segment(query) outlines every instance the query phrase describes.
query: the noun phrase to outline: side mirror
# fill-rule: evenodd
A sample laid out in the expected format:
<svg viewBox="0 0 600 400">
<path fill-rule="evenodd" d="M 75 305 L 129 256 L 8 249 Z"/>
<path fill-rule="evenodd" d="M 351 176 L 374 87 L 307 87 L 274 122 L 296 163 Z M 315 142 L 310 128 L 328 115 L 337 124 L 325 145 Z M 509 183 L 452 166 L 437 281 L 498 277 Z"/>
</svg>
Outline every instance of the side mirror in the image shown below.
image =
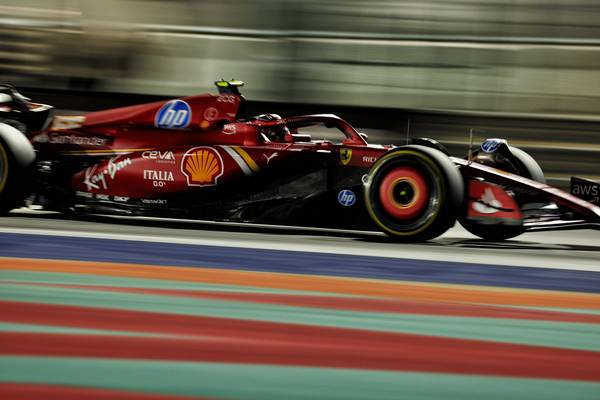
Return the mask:
<svg viewBox="0 0 600 400">
<path fill-rule="evenodd" d="M 368 141 L 368 136 L 367 134 L 363 132 L 359 132 L 359 135 L 366 141 Z"/>
</svg>

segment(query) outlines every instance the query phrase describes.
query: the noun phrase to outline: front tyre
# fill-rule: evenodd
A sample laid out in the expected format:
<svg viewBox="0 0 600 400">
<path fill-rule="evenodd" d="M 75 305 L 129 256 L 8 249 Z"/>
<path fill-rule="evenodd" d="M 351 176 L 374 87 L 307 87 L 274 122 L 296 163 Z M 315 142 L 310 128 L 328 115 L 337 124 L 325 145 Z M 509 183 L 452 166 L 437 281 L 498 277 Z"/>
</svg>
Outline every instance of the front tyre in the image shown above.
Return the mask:
<svg viewBox="0 0 600 400">
<path fill-rule="evenodd" d="M 373 165 L 364 186 L 365 202 L 369 214 L 375 223 L 386 233 L 393 238 L 400 241 L 423 241 L 438 237 L 455 224 L 457 211 L 461 209 L 464 195 L 463 180 L 457 168 L 446 155 L 438 150 L 418 145 L 401 146 L 385 154 Z"/>
</svg>

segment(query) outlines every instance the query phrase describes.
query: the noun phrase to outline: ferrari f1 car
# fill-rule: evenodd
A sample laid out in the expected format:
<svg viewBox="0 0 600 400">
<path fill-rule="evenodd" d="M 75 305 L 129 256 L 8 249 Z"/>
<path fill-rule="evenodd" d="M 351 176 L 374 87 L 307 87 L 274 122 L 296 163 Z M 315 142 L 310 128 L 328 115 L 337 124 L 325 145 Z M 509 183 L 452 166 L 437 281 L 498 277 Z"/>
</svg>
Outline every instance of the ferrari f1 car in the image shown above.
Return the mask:
<svg viewBox="0 0 600 400">
<path fill-rule="evenodd" d="M 332 114 L 305 115 L 282 118 L 274 114 L 246 115 L 241 81 L 217 81 L 218 95 L 208 94 L 77 115 L 49 116 L 51 106 L 33 103 L 7 84 L 0 88 L 0 212 L 5 212 L 25 204 L 62 212 L 162 216 L 222 221 L 236 221 L 363 230 L 380 230 L 400 241 L 422 241 L 440 236 L 458 221 L 470 232 L 487 240 L 504 240 L 532 230 L 598 228 L 600 220 L 597 183 L 576 179 L 575 186 L 589 201 L 546 185 L 542 170 L 531 156 L 500 139 L 488 139 L 465 159 L 450 156 L 442 145 L 431 139 L 416 138 L 403 145 L 374 145 L 346 121 Z M 325 130 L 338 132 L 338 138 L 314 139 Z"/>
</svg>

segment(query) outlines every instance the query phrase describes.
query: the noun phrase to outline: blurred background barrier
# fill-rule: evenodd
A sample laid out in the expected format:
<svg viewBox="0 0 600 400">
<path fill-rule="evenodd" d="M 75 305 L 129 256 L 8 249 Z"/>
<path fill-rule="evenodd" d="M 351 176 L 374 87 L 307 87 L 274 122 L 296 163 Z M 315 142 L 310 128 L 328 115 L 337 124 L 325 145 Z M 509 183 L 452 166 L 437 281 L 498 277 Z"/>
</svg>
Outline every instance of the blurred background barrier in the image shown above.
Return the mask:
<svg viewBox="0 0 600 400">
<path fill-rule="evenodd" d="M 168 0 L 0 0 L 0 80 L 22 87 L 51 90 L 96 92 L 86 102 L 105 101 L 113 94 L 176 96 L 212 91 L 212 81 L 221 77 L 242 79 L 249 84 L 244 90 L 247 98 L 273 106 L 283 103 L 298 105 L 293 111 L 303 111 L 302 105 L 320 104 L 319 113 L 333 108 L 383 141 L 392 141 L 406 134 L 407 119 L 411 119 L 411 134 L 432 136 L 463 150 L 470 126 L 485 131 L 487 136 L 506 136 L 539 158 L 554 183 L 566 184 L 566 176 L 575 173 L 600 179 L 600 117 L 600 3 L 596 0 L 428 0 L 424 1 L 292 0 Z"/>
</svg>

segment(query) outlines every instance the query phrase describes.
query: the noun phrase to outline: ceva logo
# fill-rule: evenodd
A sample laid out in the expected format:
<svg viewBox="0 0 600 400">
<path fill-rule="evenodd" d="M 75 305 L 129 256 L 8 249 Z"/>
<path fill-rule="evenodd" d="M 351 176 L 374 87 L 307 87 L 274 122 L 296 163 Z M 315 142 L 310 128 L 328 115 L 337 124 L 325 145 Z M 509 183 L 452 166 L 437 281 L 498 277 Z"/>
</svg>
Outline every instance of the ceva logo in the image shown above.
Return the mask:
<svg viewBox="0 0 600 400">
<path fill-rule="evenodd" d="M 163 105 L 156 114 L 155 119 L 155 126 L 159 128 L 176 129 L 183 129 L 190 123 L 192 114 L 190 106 L 184 100 L 171 100 Z"/>
<path fill-rule="evenodd" d="M 348 207 L 354 205 L 356 201 L 356 195 L 350 190 L 343 190 L 338 193 L 337 199 L 340 205 Z"/>
<path fill-rule="evenodd" d="M 175 157 L 173 151 L 167 151 L 154 150 L 150 151 L 144 151 L 141 156 L 145 159 L 149 159 L 154 160 L 158 163 L 168 163 L 175 164 Z"/>
</svg>

